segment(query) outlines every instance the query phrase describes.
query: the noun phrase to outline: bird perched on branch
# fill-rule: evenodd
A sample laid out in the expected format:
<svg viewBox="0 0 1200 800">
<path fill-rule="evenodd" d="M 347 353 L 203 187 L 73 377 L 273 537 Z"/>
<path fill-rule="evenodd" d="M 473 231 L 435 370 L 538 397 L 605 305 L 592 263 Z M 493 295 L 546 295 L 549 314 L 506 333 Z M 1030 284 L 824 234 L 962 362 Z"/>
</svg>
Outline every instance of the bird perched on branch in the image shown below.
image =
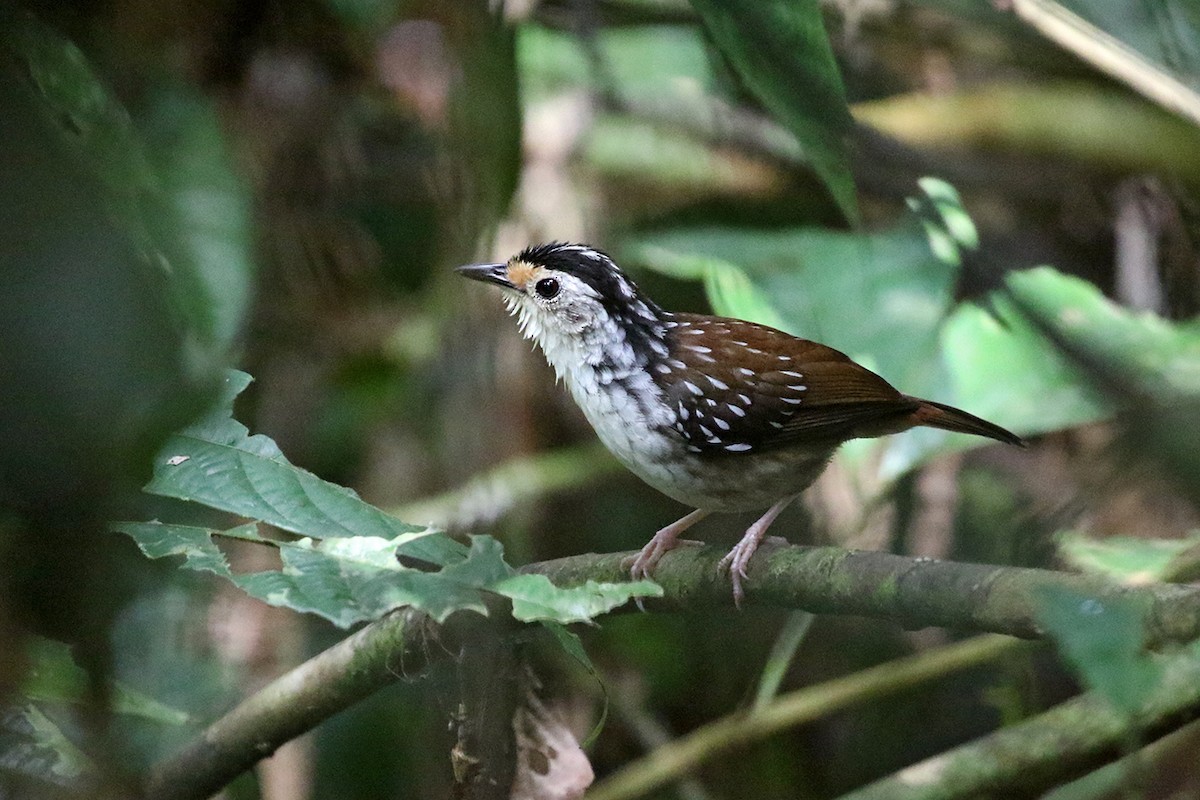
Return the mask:
<svg viewBox="0 0 1200 800">
<path fill-rule="evenodd" d="M 696 509 L 657 532 L 634 559 L 630 573 L 636 578 L 649 576 L 665 552 L 675 546 L 682 532 L 710 513 L 767 509 L 718 565 L 730 574 L 735 602 L 741 604 L 750 559 L 777 515 L 821 474 L 838 446 L 849 439 L 880 436 L 923 426 L 983 436 L 1011 444 L 1022 444 L 1016 434 L 951 406 L 902 394 L 882 378 L 833 348 L 754 323 L 729 318 L 665 311 L 645 295 L 605 253 L 583 245 L 556 242 L 527 248 L 506 262 L 459 267 L 465 277 L 501 286 L 509 310 L 517 316 L 524 336 L 536 342 L 605 445 L 630 470 L 662 493 Z"/>
</svg>

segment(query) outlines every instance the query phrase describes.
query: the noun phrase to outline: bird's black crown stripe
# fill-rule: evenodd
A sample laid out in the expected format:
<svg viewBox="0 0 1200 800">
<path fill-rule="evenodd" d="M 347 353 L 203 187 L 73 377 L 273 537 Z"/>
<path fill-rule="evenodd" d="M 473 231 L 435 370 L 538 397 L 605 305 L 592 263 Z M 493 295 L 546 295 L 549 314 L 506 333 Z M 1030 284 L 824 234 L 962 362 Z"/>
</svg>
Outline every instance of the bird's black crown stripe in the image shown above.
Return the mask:
<svg viewBox="0 0 1200 800">
<path fill-rule="evenodd" d="M 515 259 L 573 275 L 595 290 L 609 315 L 621 325 L 629 342 L 644 365 L 659 357 L 651 341 L 663 342 L 665 331 L 661 323 L 664 312 L 633 283 L 605 252 L 587 246 L 556 241 L 524 248 Z"/>
</svg>

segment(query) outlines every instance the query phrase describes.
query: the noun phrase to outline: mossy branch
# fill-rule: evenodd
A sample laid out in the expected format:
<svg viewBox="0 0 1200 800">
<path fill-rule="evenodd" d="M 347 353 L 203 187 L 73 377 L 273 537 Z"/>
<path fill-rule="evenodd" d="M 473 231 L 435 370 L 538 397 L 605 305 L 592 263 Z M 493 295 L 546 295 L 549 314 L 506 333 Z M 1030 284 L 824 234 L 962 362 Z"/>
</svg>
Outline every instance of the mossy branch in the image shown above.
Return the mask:
<svg viewBox="0 0 1200 800">
<path fill-rule="evenodd" d="M 418 674 L 425 668 L 430 653 L 442 653 L 436 646 L 431 650 L 426 647 L 431 623 L 423 614 L 404 609 L 371 624 L 285 674 L 252 695 L 215 722 L 179 752 L 156 765 L 147 776 L 144 789 L 145 800 L 203 800 L 218 793 L 221 788 L 271 754 L 282 744 L 312 729 L 325 720 L 401 677 Z"/>
<path fill-rule="evenodd" d="M 751 564 L 746 604 L 799 609 L 821 614 L 857 615 L 891 620 L 906 628 L 940 627 L 962 631 L 1001 633 L 1023 638 L 1039 638 L 1042 634 L 1034 616 L 1043 587 L 1064 589 L 1102 602 L 1118 598 L 1135 605 L 1143 615 L 1148 646 L 1173 641 L 1188 641 L 1200 637 L 1200 588 L 1173 584 L 1116 585 L 1103 577 L 1039 569 L 971 564 L 831 547 L 763 546 Z M 712 547 L 681 547 L 664 556 L 654 576 L 664 589 L 663 598 L 645 601 L 648 610 L 684 611 L 733 605 L 729 577 L 717 573 L 717 564 L 725 551 Z M 526 570 L 546 575 L 557 585 L 570 586 L 590 580 L 617 581 L 626 578 L 628 553 L 582 555 L 530 565 Z"/>
<path fill-rule="evenodd" d="M 1120 757 L 1131 740 L 1149 743 L 1200 717 L 1200 661 L 1193 652 L 1177 654 L 1166 660 L 1162 680 L 1132 717 L 1120 713 L 1095 692 L 1077 697 L 1027 721 L 1004 728 L 992 734 L 909 767 L 889 777 L 843 796 L 840 800 L 962 800 L 981 797 L 1032 798 Z"/>
<path fill-rule="evenodd" d="M 1200 588 L 1164 584 L 1118 587 L 1100 578 L 1043 570 L 955 563 L 825 547 L 764 547 L 753 561 L 746 604 L 798 608 L 816 613 L 862 615 L 892 620 L 908 628 L 935 626 L 1035 638 L 1041 635 L 1033 615 L 1039 587 L 1058 586 L 1101 601 L 1118 596 L 1137 605 L 1145 614 L 1147 643 L 1185 641 L 1200 637 Z M 288 741 L 399 678 L 419 674 L 432 656 L 447 655 L 447 647 L 427 641 L 431 623 L 419 613 L 403 610 L 375 622 L 274 681 L 223 716 L 184 749 L 150 770 L 145 797 L 204 800 Z M 676 612 L 733 605 L 729 580 L 715 571 L 721 549 L 682 547 L 665 556 L 655 576 L 666 590 L 663 598 L 647 602 L 647 609 Z M 582 555 L 528 566 L 527 571 L 544 574 L 560 585 L 627 579 L 627 553 Z M 1200 688 L 1188 698 L 1174 696 L 1168 703 L 1175 711 L 1159 714 L 1165 731 L 1170 719 L 1190 719 L 1200 712 Z M 1107 751 L 1094 744 L 1089 759 L 1116 752 L 1112 743 Z M 492 616 L 503 626 L 505 613 L 499 608 Z M 443 630 L 438 637 L 451 642 L 454 632 Z M 453 628 L 457 617 L 452 615 L 444 628 Z"/>
<path fill-rule="evenodd" d="M 980 636 L 939 648 L 892 661 L 779 696 L 759 708 L 746 708 L 709 723 L 652 751 L 643 758 L 626 765 L 588 792 L 588 800 L 628 800 L 645 795 L 668 782 L 681 779 L 707 761 L 751 745 L 782 730 L 798 726 L 962 670 L 977 667 L 1029 647 L 1029 643 L 1003 636 Z"/>
</svg>

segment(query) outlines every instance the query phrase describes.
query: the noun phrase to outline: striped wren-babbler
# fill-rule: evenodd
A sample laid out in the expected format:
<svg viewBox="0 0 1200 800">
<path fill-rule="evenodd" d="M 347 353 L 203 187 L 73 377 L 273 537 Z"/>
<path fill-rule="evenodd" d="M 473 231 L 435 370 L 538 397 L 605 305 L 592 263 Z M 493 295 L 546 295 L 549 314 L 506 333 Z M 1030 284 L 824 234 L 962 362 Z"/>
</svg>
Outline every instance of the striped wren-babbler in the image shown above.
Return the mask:
<svg viewBox="0 0 1200 800">
<path fill-rule="evenodd" d="M 742 602 L 749 561 L 776 516 L 820 475 L 840 444 L 850 439 L 881 436 L 923 426 L 979 435 L 1016 445 L 1022 440 L 1003 428 L 955 408 L 906 395 L 835 349 L 758 324 L 730 318 L 664 311 L 644 294 L 606 254 L 586 246 L 556 242 L 527 248 L 506 262 L 465 266 L 458 271 L 468 278 L 499 285 L 525 336 L 536 342 L 607 448 L 631 471 L 656 489 L 696 510 L 655 533 L 631 564 L 634 578 L 646 577 L 686 529 L 710 513 L 767 509 L 719 564 L 730 573 L 735 602 Z"/>
</svg>

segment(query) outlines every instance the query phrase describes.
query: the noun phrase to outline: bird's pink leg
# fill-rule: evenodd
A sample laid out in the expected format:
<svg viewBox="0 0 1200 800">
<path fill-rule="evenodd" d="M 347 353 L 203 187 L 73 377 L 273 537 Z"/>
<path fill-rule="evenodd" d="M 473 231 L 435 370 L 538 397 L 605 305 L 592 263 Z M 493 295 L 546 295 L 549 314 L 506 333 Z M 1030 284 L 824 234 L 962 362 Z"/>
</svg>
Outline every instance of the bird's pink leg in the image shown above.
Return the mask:
<svg viewBox="0 0 1200 800">
<path fill-rule="evenodd" d="M 630 570 L 632 578 L 636 580 L 649 577 L 664 554 L 679 543 L 679 536 L 686 530 L 709 514 L 708 510 L 696 509 L 675 522 L 660 529 L 642 549 L 632 563 Z"/>
<path fill-rule="evenodd" d="M 799 495 L 797 494 L 783 498 L 770 507 L 760 518 L 749 527 L 742 538 L 718 564 L 718 572 L 728 571 L 732 582 L 735 605 L 739 607 L 745 596 L 741 581 L 747 578 L 747 566 L 770 526 L 781 512 Z"/>
</svg>

